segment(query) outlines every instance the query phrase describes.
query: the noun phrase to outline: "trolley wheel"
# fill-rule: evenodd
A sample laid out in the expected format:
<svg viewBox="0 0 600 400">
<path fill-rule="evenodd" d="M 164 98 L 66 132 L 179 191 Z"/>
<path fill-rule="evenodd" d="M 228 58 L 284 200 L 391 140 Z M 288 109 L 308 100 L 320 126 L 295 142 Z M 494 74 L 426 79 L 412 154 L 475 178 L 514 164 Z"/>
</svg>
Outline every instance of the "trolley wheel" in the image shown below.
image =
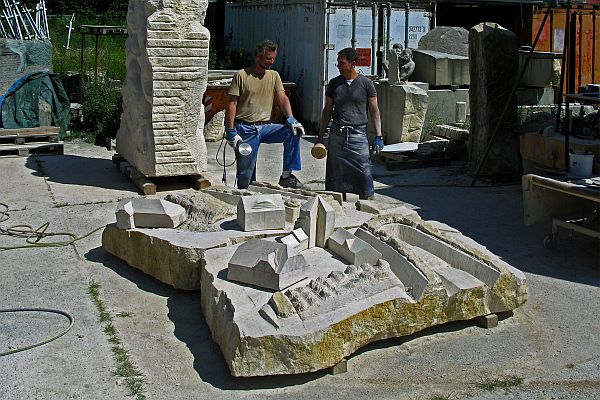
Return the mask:
<svg viewBox="0 0 600 400">
<path fill-rule="evenodd" d="M 545 248 L 550 250 L 551 249 L 555 248 L 557 244 L 557 239 L 555 235 L 553 234 L 548 234 L 544 239 L 544 240 L 543 244 Z"/>
</svg>

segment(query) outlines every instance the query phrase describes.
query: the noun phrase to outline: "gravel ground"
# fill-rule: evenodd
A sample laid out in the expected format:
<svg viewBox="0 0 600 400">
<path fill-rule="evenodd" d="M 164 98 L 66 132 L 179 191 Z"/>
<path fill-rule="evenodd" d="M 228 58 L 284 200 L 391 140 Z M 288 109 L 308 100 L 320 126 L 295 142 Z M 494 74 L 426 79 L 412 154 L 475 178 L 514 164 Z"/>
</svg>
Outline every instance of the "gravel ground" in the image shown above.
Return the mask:
<svg viewBox="0 0 600 400">
<path fill-rule="evenodd" d="M 101 249 L 101 231 L 66 247 L 25 249 L 0 252 L 0 308 L 51 308 L 65 311 L 74 317 L 75 325 L 66 335 L 44 346 L 0 358 L 0 399 L 129 398 L 128 380 L 116 375 L 117 366 L 105 324 L 99 322 L 97 308 L 88 292 L 91 283 L 99 285 L 99 298 L 111 317 L 115 336 L 144 378 L 143 395 L 149 399 L 264 399 L 362 398 L 424 400 L 441 399 L 600 399 L 600 324 L 596 315 L 600 307 L 600 247 L 597 241 L 584 237 L 562 237 L 557 249 L 548 252 L 541 244 L 550 227 L 549 222 L 530 227 L 523 226 L 521 186 L 517 185 L 472 188 L 462 166 L 388 172 L 379 164 L 374 169 L 378 199 L 406 202 L 418 207 L 422 218 L 442 221 L 462 231 L 526 273 L 530 292 L 529 301 L 491 330 L 480 328 L 468 321 L 436 326 L 414 335 L 372 343 L 349 358 L 347 374 L 329 375 L 323 372 L 293 376 L 238 379 L 232 378 L 201 314 L 199 292 L 177 291 L 132 268 Z M 64 156 L 16 157 L 0 158 L 0 202 L 8 204 L 11 218 L 1 225 L 28 224 L 35 228 L 49 221 L 48 231 L 83 235 L 114 220 L 116 201 L 137 195 L 137 190 L 110 162 L 111 153 L 97 146 L 67 143 Z M 0 352 L 42 340 L 65 329 L 69 321 L 58 314 L 28 313 L 0 313 Z M 276 182 L 281 169 L 281 145 L 261 147 L 258 169 L 258 180 Z M 309 155 L 310 138 L 302 142 L 304 169 L 296 175 L 313 188 L 323 187 L 325 162 L 312 159 Z M 213 158 L 219 143 L 210 143 L 208 176 L 214 184 L 221 184 L 222 170 Z M 159 196 L 181 186 L 161 184 Z M 0 236 L 0 246 L 17 244 L 16 240 Z M 234 169 L 229 167 L 228 184 L 233 185 Z"/>
</svg>

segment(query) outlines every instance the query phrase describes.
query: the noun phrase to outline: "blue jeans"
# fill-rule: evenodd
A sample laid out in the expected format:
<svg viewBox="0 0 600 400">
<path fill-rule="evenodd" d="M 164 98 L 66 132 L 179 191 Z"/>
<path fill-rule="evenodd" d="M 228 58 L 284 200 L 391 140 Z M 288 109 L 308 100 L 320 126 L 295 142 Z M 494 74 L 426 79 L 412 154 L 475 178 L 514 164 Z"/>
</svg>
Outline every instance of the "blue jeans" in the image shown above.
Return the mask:
<svg viewBox="0 0 600 400">
<path fill-rule="evenodd" d="M 238 188 L 243 189 L 247 188 L 251 181 L 256 180 L 256 164 L 259 147 L 261 143 L 284 143 L 283 160 L 283 171 L 301 170 L 300 145 L 300 136 L 293 134 L 292 130 L 289 126 L 281 124 L 248 125 L 239 122 L 235 127 L 238 135 L 242 138 L 243 142 L 250 144 L 252 148 L 251 154 L 244 156 L 236 153 L 237 163 L 237 184 Z"/>
</svg>

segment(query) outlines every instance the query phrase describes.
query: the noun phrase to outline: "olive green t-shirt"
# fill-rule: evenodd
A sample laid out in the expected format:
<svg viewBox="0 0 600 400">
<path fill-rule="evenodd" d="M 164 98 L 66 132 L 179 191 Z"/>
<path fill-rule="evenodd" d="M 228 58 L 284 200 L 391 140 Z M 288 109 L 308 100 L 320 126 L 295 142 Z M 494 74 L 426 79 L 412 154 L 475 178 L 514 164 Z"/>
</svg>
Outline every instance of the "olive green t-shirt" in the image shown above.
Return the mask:
<svg viewBox="0 0 600 400">
<path fill-rule="evenodd" d="M 278 72 L 271 70 L 267 70 L 262 78 L 260 78 L 251 74 L 251 68 L 239 70 L 234 76 L 228 91 L 228 95 L 238 96 L 236 114 L 235 118 L 249 122 L 270 121 L 275 92 L 284 90 L 283 84 Z"/>
</svg>

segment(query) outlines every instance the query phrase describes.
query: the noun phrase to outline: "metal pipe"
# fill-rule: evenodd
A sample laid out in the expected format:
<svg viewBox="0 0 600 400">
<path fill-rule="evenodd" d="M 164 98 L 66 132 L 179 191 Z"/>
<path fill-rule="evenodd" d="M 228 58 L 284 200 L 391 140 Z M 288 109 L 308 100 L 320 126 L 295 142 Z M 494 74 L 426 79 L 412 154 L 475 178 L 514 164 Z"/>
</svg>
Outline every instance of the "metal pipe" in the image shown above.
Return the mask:
<svg viewBox="0 0 600 400">
<path fill-rule="evenodd" d="M 356 39 L 356 31 L 357 17 L 358 5 L 358 1 L 354 1 L 352 5 L 352 26 L 351 45 L 352 49 L 356 49 L 357 40 Z"/>
<path fill-rule="evenodd" d="M 583 23 L 582 19 L 583 17 L 583 12 L 579 12 L 579 41 L 578 56 L 579 60 L 578 65 L 578 76 L 577 83 L 575 86 L 575 92 L 577 92 L 577 88 L 582 85 L 582 64 L 581 59 L 582 55 Z M 592 42 L 595 39 L 593 38 Z"/>
<path fill-rule="evenodd" d="M 376 75 L 376 56 L 378 44 L 377 33 L 377 17 L 378 13 L 377 7 L 377 3 L 373 1 L 372 6 L 372 28 L 371 51 L 371 75 Z"/>
<path fill-rule="evenodd" d="M 44 38 L 42 33 L 41 33 L 33 20 L 33 19 L 27 7 L 25 6 L 24 5 L 23 10 L 23 11 L 25 15 L 28 22 L 32 28 L 35 38 L 39 39 L 43 39 Z"/>
<path fill-rule="evenodd" d="M 571 0 L 567 0 L 566 15 L 566 21 L 564 47 L 564 53 L 566 56 L 566 50 L 569 50 L 568 62 L 564 62 L 566 63 L 569 76 L 572 75 L 572 65 L 570 53 L 572 52 L 570 48 L 571 44 L 570 38 L 572 34 L 570 25 L 571 25 L 570 17 L 571 9 Z M 569 108 L 569 98 L 566 94 L 568 94 L 569 89 L 569 85 L 567 85 L 567 89 L 565 96 L 565 122 L 563 128 L 563 133 L 565 137 L 565 168 L 568 173 L 570 168 L 569 161 L 569 124 L 570 115 Z"/>
<path fill-rule="evenodd" d="M 595 70 L 596 48 L 595 46 L 596 40 L 595 41 L 596 36 L 596 11 L 594 7 L 592 14 L 592 32 L 593 30 L 592 39 L 593 37 L 592 44 L 592 75 L 591 77 L 592 83 L 595 83 Z"/>
<path fill-rule="evenodd" d="M 48 26 L 47 11 L 46 5 L 45 4 L 45 0 L 41 0 L 42 6 L 42 13 L 44 26 L 44 30 L 47 38 L 50 39 L 50 34 Z"/>
<path fill-rule="evenodd" d="M 19 4 L 16 0 L 12 0 L 13 7 L 15 11 L 16 17 L 17 15 L 17 24 L 20 20 L 26 35 L 24 38 L 27 39 L 32 39 L 31 35 L 19 8 Z"/>
<path fill-rule="evenodd" d="M 392 6 L 390 2 L 386 3 L 386 39 L 384 53 L 386 54 L 385 58 L 387 61 L 387 50 L 390 48 L 391 22 Z"/>
<path fill-rule="evenodd" d="M 409 26 L 409 24 L 410 6 L 409 2 L 405 2 L 405 33 L 404 48 L 407 49 L 408 47 Z"/>
</svg>

